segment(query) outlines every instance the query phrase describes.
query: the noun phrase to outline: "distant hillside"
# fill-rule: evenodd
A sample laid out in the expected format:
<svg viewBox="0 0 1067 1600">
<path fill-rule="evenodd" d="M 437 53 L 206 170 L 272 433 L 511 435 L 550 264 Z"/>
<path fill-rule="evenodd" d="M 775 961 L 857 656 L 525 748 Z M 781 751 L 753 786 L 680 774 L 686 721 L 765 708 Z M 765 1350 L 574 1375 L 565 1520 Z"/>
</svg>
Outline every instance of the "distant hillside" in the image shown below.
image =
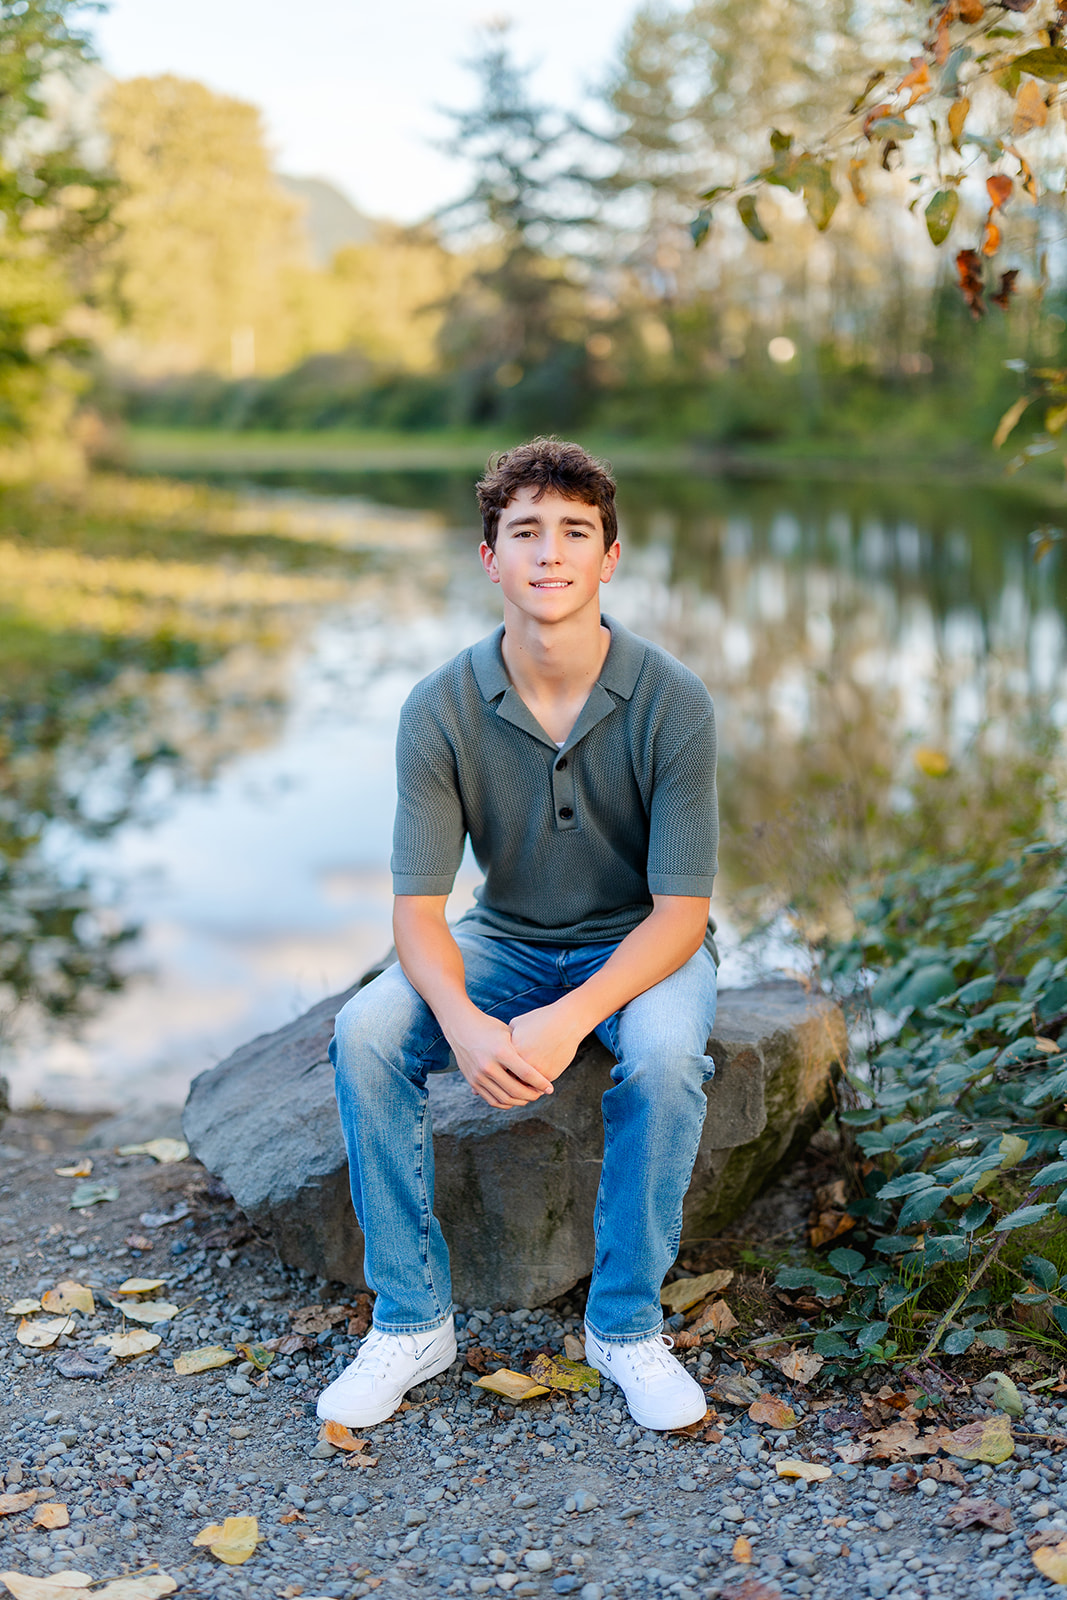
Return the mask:
<svg viewBox="0 0 1067 1600">
<path fill-rule="evenodd" d="M 285 191 L 306 204 L 306 225 L 314 264 L 321 267 L 329 264 L 337 250 L 347 245 L 364 244 L 374 238 L 375 223 L 356 208 L 343 192 L 325 179 L 279 175 L 279 182 Z"/>
</svg>

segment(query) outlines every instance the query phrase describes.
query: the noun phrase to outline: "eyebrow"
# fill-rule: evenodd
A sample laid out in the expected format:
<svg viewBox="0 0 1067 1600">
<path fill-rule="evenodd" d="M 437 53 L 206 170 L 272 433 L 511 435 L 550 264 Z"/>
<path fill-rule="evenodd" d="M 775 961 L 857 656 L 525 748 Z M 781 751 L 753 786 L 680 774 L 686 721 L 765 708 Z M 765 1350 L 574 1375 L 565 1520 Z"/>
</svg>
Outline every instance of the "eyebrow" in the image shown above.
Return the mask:
<svg viewBox="0 0 1067 1600">
<path fill-rule="evenodd" d="M 535 510 L 526 513 L 518 514 L 507 519 L 504 524 L 505 527 L 513 527 L 525 524 L 532 523 L 542 526 L 544 519 Z M 593 519 L 569 514 L 561 519 L 568 524 L 592 528 L 596 526 Z"/>
</svg>

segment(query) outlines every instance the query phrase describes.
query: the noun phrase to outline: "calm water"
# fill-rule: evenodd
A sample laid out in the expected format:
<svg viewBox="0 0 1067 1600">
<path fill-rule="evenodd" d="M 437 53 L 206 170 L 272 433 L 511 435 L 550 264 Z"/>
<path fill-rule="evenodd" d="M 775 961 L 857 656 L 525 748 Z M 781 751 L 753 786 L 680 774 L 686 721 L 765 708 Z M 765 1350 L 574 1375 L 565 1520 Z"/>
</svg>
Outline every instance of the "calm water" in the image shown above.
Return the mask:
<svg viewBox="0 0 1067 1600">
<path fill-rule="evenodd" d="M 219 528 L 186 505 L 175 533 L 139 553 L 138 537 L 27 529 L 0 619 L 14 673 L 14 778 L 6 787 L 8 838 L 19 838 L 22 876 L 0 908 L 23 969 L 67 962 L 48 1027 L 36 1006 L 11 1004 L 13 959 L 1 1042 L 15 1100 L 91 1107 L 181 1100 L 190 1078 L 254 1034 L 277 1026 L 348 983 L 389 944 L 388 852 L 394 799 L 392 745 L 397 710 L 415 680 L 497 623 L 497 592 L 482 575 L 466 475 L 390 475 L 244 487 L 252 496 Z M 920 745 L 963 763 L 978 741 L 1008 759 L 1036 724 L 1061 728 L 1067 713 L 1064 566 L 1057 547 L 1036 561 L 1026 506 L 1005 497 L 894 486 L 730 485 L 644 478 L 621 483 L 624 559 L 604 599 L 607 612 L 671 649 L 704 677 L 717 701 L 723 750 L 723 878 L 728 980 L 744 971 L 730 926 L 729 893 L 751 887 L 751 860 L 740 847 L 753 828 L 801 808 L 813 817 L 842 786 L 862 785 L 875 808 L 906 804 Z M 45 735 L 31 700 L 64 648 L 73 650 Z M 133 641 L 117 672 L 78 654 L 88 636 Z M 456 910 L 468 901 L 478 874 L 468 862 L 456 891 Z M 70 1012 L 83 1002 L 92 1014 L 77 1024 Z"/>
</svg>

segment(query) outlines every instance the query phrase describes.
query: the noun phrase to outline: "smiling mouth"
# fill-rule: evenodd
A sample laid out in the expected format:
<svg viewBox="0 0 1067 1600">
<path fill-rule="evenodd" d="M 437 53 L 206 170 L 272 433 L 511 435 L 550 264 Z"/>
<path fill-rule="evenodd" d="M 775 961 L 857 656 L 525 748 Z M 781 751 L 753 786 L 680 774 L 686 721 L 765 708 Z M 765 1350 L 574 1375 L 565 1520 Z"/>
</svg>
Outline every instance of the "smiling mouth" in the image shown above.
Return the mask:
<svg viewBox="0 0 1067 1600">
<path fill-rule="evenodd" d="M 570 580 L 539 580 L 532 583 L 533 587 L 541 589 L 562 589 L 570 586 Z"/>
</svg>

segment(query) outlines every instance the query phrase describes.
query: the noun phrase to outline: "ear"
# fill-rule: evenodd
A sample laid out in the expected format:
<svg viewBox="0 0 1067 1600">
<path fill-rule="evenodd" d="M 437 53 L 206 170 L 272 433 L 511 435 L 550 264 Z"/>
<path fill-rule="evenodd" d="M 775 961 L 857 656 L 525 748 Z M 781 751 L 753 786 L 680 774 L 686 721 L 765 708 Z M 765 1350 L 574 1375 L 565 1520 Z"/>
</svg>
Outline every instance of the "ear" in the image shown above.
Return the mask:
<svg viewBox="0 0 1067 1600">
<path fill-rule="evenodd" d="M 604 583 L 610 582 L 612 576 L 617 566 L 621 553 L 620 543 L 617 539 L 605 553 L 601 571 L 600 581 Z"/>
<path fill-rule="evenodd" d="M 479 548 L 479 553 L 482 564 L 487 574 L 492 582 L 499 584 L 500 578 L 495 549 L 492 548 L 483 540 Z"/>
</svg>

